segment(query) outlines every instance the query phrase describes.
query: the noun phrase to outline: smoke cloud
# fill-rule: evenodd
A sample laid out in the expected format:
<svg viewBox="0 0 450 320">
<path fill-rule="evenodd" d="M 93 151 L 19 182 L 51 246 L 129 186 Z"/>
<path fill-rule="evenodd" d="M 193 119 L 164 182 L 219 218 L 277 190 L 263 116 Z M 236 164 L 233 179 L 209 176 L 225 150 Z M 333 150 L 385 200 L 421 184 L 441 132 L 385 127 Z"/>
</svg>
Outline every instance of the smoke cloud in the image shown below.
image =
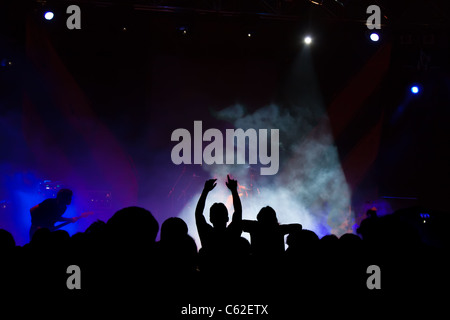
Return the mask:
<svg viewBox="0 0 450 320">
<path fill-rule="evenodd" d="M 278 174 L 268 177 L 259 175 L 259 168 L 247 165 L 221 165 L 201 166 L 211 177 L 218 178 L 218 184 L 208 197 L 204 214 L 208 219 L 210 206 L 215 202 L 222 202 L 226 204 L 231 215 L 233 211 L 230 193 L 224 184 L 227 174 L 232 174 L 239 182 L 244 219 L 254 219 L 261 208 L 268 205 L 274 208 L 280 223 L 301 223 L 304 229 L 314 230 L 320 237 L 332 233 L 339 236 L 352 231 L 353 217 L 350 205 L 351 195 L 342 169 L 325 110 L 310 59 L 309 54 L 303 53 L 294 63 L 292 73 L 285 86 L 283 103 L 268 105 L 250 113 L 242 104 L 235 104 L 212 114 L 217 118 L 229 122 L 236 128 L 249 129 L 278 129 L 280 136 L 280 168 Z M 194 215 L 195 206 L 200 194 L 196 194 L 179 215 L 188 223 L 191 234 L 200 246 L 196 229 Z"/>
<path fill-rule="evenodd" d="M 280 170 L 278 174 L 270 177 L 260 176 L 258 168 L 247 165 L 219 165 L 203 166 L 210 176 L 218 179 L 218 186 L 209 195 L 204 214 L 207 218 L 209 214 L 209 207 L 215 202 L 224 202 L 232 214 L 232 203 L 230 193 L 224 185 L 227 174 L 232 174 L 239 182 L 244 219 L 256 219 L 256 215 L 262 207 L 269 205 L 275 209 L 280 223 L 301 223 L 304 229 L 314 230 L 320 237 L 330 233 L 341 235 L 346 232 L 351 232 L 352 215 L 350 211 L 350 192 L 345 179 L 327 122 L 324 120 L 315 127 L 308 119 L 308 114 L 304 117 L 293 116 L 291 111 L 274 104 L 262 108 L 252 113 L 247 113 L 242 105 L 236 104 L 219 112 L 215 115 L 221 119 L 231 121 L 235 127 L 245 129 L 276 128 L 280 130 Z M 179 215 L 188 223 L 192 234 L 200 247 L 196 231 L 194 215 L 195 206 L 200 194 L 196 194 Z"/>
</svg>

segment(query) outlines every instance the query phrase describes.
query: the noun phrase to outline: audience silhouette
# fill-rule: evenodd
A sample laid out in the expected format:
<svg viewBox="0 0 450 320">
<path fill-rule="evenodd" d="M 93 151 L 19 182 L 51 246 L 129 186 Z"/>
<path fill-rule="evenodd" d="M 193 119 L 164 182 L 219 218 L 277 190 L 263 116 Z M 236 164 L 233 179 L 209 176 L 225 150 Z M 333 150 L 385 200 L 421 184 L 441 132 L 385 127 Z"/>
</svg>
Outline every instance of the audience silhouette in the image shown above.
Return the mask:
<svg viewBox="0 0 450 320">
<path fill-rule="evenodd" d="M 378 217 L 374 208 L 368 211 L 358 230 L 362 237 L 349 233 L 338 237 L 332 234 L 320 238 L 313 231 L 303 229 L 301 224 L 279 224 L 275 210 L 269 206 L 262 207 L 254 221 L 242 219 L 242 208 L 237 181 L 227 176 L 226 185 L 232 195 L 234 211 L 230 219 L 227 207 L 222 203 L 214 203 L 209 210 L 209 224 L 203 214 L 208 194 L 217 186 L 217 179 L 206 180 L 195 210 L 195 219 L 201 246 L 199 250 L 189 232 L 187 224 L 179 217 L 170 217 L 160 225 L 150 211 L 139 207 L 126 207 L 116 212 L 107 222 L 95 221 L 84 231 L 71 236 L 64 230 L 51 231 L 47 228 L 38 228 L 29 243 L 17 247 L 13 236 L 7 231 L 0 228 L 0 281 L 3 292 L 25 292 L 34 297 L 49 297 L 42 292 L 55 292 L 60 299 L 73 298 L 77 295 L 65 286 L 67 277 L 66 268 L 73 263 L 83 269 L 82 294 L 93 294 L 113 300 L 125 292 L 128 299 L 146 304 L 153 303 L 154 309 L 161 310 L 167 301 L 212 303 L 218 299 L 228 303 L 249 297 L 266 301 L 284 300 L 283 306 L 297 304 L 297 295 L 331 297 L 335 299 L 344 293 L 354 292 L 353 297 L 374 299 L 373 292 L 367 289 L 367 266 L 379 264 L 383 268 L 383 289 L 394 294 L 403 287 L 412 292 L 429 289 L 437 281 L 445 263 L 440 263 L 447 245 L 431 246 L 421 240 L 421 234 L 401 215 L 394 214 Z M 414 279 L 416 272 L 427 275 L 427 281 Z M 250 242 L 241 236 L 242 232 L 250 233 Z M 160 241 L 155 241 L 160 230 Z M 281 293 L 287 291 L 292 292 L 287 296 Z"/>
</svg>

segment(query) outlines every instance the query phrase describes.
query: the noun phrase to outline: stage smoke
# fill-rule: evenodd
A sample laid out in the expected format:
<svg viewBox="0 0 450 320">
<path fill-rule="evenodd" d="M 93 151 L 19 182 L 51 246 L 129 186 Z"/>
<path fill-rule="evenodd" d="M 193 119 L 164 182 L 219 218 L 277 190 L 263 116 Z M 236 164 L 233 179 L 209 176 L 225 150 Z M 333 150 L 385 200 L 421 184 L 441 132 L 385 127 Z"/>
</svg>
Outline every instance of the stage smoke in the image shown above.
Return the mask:
<svg viewBox="0 0 450 320">
<path fill-rule="evenodd" d="M 254 219 L 261 208 L 269 205 L 276 210 L 279 223 L 301 223 L 304 229 L 314 230 L 320 237 L 332 233 L 339 236 L 352 230 L 353 215 L 350 209 L 350 192 L 339 159 L 312 66 L 309 54 L 302 54 L 294 65 L 294 70 L 288 83 L 286 105 L 270 104 L 250 114 L 242 104 L 233 105 L 215 113 L 217 118 L 231 122 L 235 128 L 250 129 L 280 129 L 280 169 L 277 175 L 267 177 L 259 175 L 259 169 L 248 165 L 223 165 L 203 166 L 210 176 L 219 179 L 217 187 L 208 196 L 204 214 L 209 220 L 209 208 L 215 202 L 224 202 L 229 209 L 230 217 L 233 212 L 230 193 L 224 184 L 227 173 L 232 174 L 241 186 L 240 191 L 244 219 Z M 199 193 L 185 207 L 179 216 L 188 223 L 190 231 L 200 247 L 196 230 L 194 212 Z"/>
</svg>

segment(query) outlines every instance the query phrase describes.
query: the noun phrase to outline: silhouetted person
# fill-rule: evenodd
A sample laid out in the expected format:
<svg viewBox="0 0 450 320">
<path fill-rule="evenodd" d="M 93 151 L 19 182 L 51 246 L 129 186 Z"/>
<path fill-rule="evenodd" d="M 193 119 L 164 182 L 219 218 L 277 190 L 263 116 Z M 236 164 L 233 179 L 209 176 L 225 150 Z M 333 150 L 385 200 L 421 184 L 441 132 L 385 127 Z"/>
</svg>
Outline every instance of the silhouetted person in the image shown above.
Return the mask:
<svg viewBox="0 0 450 320">
<path fill-rule="evenodd" d="M 188 235 L 188 226 L 181 218 L 175 217 L 171 217 L 164 221 L 161 227 L 160 241 L 158 244 L 159 256 L 162 260 L 163 272 L 167 273 L 175 271 L 178 273 L 185 273 L 194 272 L 196 268 L 197 247 L 193 238 Z"/>
<path fill-rule="evenodd" d="M 11 233 L 3 229 L 0 229 L 0 254 L 6 251 L 9 251 L 15 248 L 16 245 L 15 242 L 14 238 Z"/>
<path fill-rule="evenodd" d="M 357 233 L 360 234 L 365 241 L 373 241 L 377 238 L 377 234 L 379 231 L 379 219 L 377 215 L 377 211 L 375 207 L 373 207 L 366 212 L 367 218 L 362 221 L 361 222 L 360 226 L 357 230 Z"/>
<path fill-rule="evenodd" d="M 319 285 L 318 278 L 322 278 L 322 276 L 318 259 L 321 255 L 318 253 L 319 245 L 319 238 L 313 231 L 296 228 L 298 230 L 293 230 L 287 237 L 286 242 L 288 246 L 284 258 L 283 272 L 288 275 L 290 283 L 294 287 L 298 286 L 302 288 L 302 290 L 309 291 L 315 286 Z"/>
<path fill-rule="evenodd" d="M 91 223 L 91 225 L 86 229 L 85 233 L 89 235 L 93 235 L 97 237 L 104 233 L 106 227 L 106 223 L 105 222 L 100 220 L 96 220 L 95 222 Z"/>
<path fill-rule="evenodd" d="M 306 250 L 314 249 L 318 243 L 319 239 L 317 235 L 313 231 L 309 230 L 304 230 L 297 228 L 297 230 L 290 232 L 286 240 L 288 247 L 286 251 L 287 254 L 300 254 Z"/>
<path fill-rule="evenodd" d="M 61 216 L 66 212 L 67 206 L 71 204 L 73 194 L 71 190 L 67 189 L 62 189 L 57 192 L 57 197 L 44 200 L 44 201 L 30 209 L 31 218 L 30 239 L 32 239 L 33 235 L 38 229 L 45 228 L 51 230 L 55 229 L 54 223 L 58 222 L 73 222 L 77 221 L 78 217 L 70 218 L 66 218 Z"/>
<path fill-rule="evenodd" d="M 354 234 L 350 233 L 344 233 L 339 239 L 340 242 L 347 243 L 359 243 L 361 240 L 362 239 L 358 236 Z"/>
<path fill-rule="evenodd" d="M 347 233 L 342 235 L 339 239 L 339 245 L 341 250 L 344 251 L 344 256 L 349 254 L 349 259 L 353 259 L 357 257 L 357 256 L 363 252 L 362 247 L 363 245 L 362 240 L 358 235 L 350 233 Z"/>
<path fill-rule="evenodd" d="M 111 241 L 111 244 L 129 249 L 130 247 L 139 246 L 151 247 L 154 245 L 157 234 L 159 230 L 159 224 L 151 213 L 151 212 L 141 207 L 131 206 L 122 209 L 116 212 L 107 222 L 107 231 Z"/>
<path fill-rule="evenodd" d="M 106 227 L 106 234 L 107 238 L 105 258 L 98 262 L 103 266 L 99 270 L 104 270 L 97 278 L 95 282 L 96 286 L 108 294 L 116 294 L 126 292 L 131 297 L 139 292 L 138 288 L 155 288 L 156 272 L 155 240 L 159 229 L 159 224 L 150 211 L 140 207 L 132 206 L 117 211 L 107 222 Z M 97 280 L 102 276 L 102 280 Z"/>
<path fill-rule="evenodd" d="M 261 209 L 257 216 L 257 221 L 245 220 L 242 221 L 242 227 L 244 232 L 250 233 L 251 241 L 252 253 L 257 256 L 274 257 L 282 255 L 284 251 L 284 236 L 293 232 L 301 230 L 302 228 L 301 224 L 294 224 L 280 225 L 277 219 L 275 210 L 269 206 L 266 206 Z"/>
<path fill-rule="evenodd" d="M 334 234 L 330 234 L 323 236 L 319 241 L 321 254 L 325 257 L 329 257 L 330 259 L 334 259 L 338 254 L 338 250 L 340 242 L 339 243 L 339 238 Z"/>
<path fill-rule="evenodd" d="M 184 220 L 180 218 L 176 217 L 172 217 L 165 220 L 161 226 L 161 230 L 160 239 L 161 242 L 177 242 L 185 237 L 188 233 L 188 227 Z"/>
<path fill-rule="evenodd" d="M 336 242 L 340 239 L 334 234 L 331 234 L 323 236 L 320 240 L 322 242 Z"/>
<path fill-rule="evenodd" d="M 208 224 L 203 214 L 206 200 L 208 194 L 216 185 L 216 179 L 211 179 L 206 181 L 203 190 L 196 207 L 195 213 L 196 223 L 202 247 L 202 252 L 210 256 L 228 255 L 232 253 L 239 240 L 242 231 L 241 227 L 242 219 L 242 209 L 240 200 L 237 189 L 237 181 L 227 176 L 227 180 L 226 185 L 232 193 L 234 212 L 231 223 L 227 226 L 229 219 L 228 211 L 226 207 L 223 203 L 214 203 L 210 209 L 210 221 L 212 225 Z"/>
<path fill-rule="evenodd" d="M 8 295 L 12 289 L 18 285 L 19 280 L 17 276 L 20 273 L 14 273 L 19 269 L 17 268 L 24 264 L 17 260 L 16 249 L 16 244 L 14 238 L 11 233 L 3 229 L 0 229 L 0 278 L 2 297 L 2 301 L 4 305 L 5 299 Z"/>
</svg>

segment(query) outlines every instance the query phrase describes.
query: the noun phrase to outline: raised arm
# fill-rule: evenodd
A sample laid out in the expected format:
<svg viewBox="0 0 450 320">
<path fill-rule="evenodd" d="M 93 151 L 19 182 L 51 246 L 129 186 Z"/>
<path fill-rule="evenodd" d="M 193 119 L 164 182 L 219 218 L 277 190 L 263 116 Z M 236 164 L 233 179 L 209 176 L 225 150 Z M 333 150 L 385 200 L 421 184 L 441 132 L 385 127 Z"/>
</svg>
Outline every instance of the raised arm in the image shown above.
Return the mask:
<svg viewBox="0 0 450 320">
<path fill-rule="evenodd" d="M 232 195 L 234 210 L 235 210 L 232 218 L 232 222 L 241 224 L 242 220 L 242 207 L 240 199 L 237 188 L 237 180 L 234 180 L 229 177 L 229 175 L 227 175 L 227 180 L 226 185 L 229 189 L 231 191 Z"/>
<path fill-rule="evenodd" d="M 283 234 L 288 234 L 300 231 L 302 230 L 302 225 L 297 223 L 292 223 L 294 224 L 290 224 L 280 225 L 280 228 Z"/>
<path fill-rule="evenodd" d="M 203 212 L 205 205 L 206 199 L 208 194 L 216 185 L 216 180 L 218 179 L 211 179 L 206 181 L 203 190 L 196 207 L 195 214 L 196 222 L 197 226 L 207 224 Z"/>
</svg>

